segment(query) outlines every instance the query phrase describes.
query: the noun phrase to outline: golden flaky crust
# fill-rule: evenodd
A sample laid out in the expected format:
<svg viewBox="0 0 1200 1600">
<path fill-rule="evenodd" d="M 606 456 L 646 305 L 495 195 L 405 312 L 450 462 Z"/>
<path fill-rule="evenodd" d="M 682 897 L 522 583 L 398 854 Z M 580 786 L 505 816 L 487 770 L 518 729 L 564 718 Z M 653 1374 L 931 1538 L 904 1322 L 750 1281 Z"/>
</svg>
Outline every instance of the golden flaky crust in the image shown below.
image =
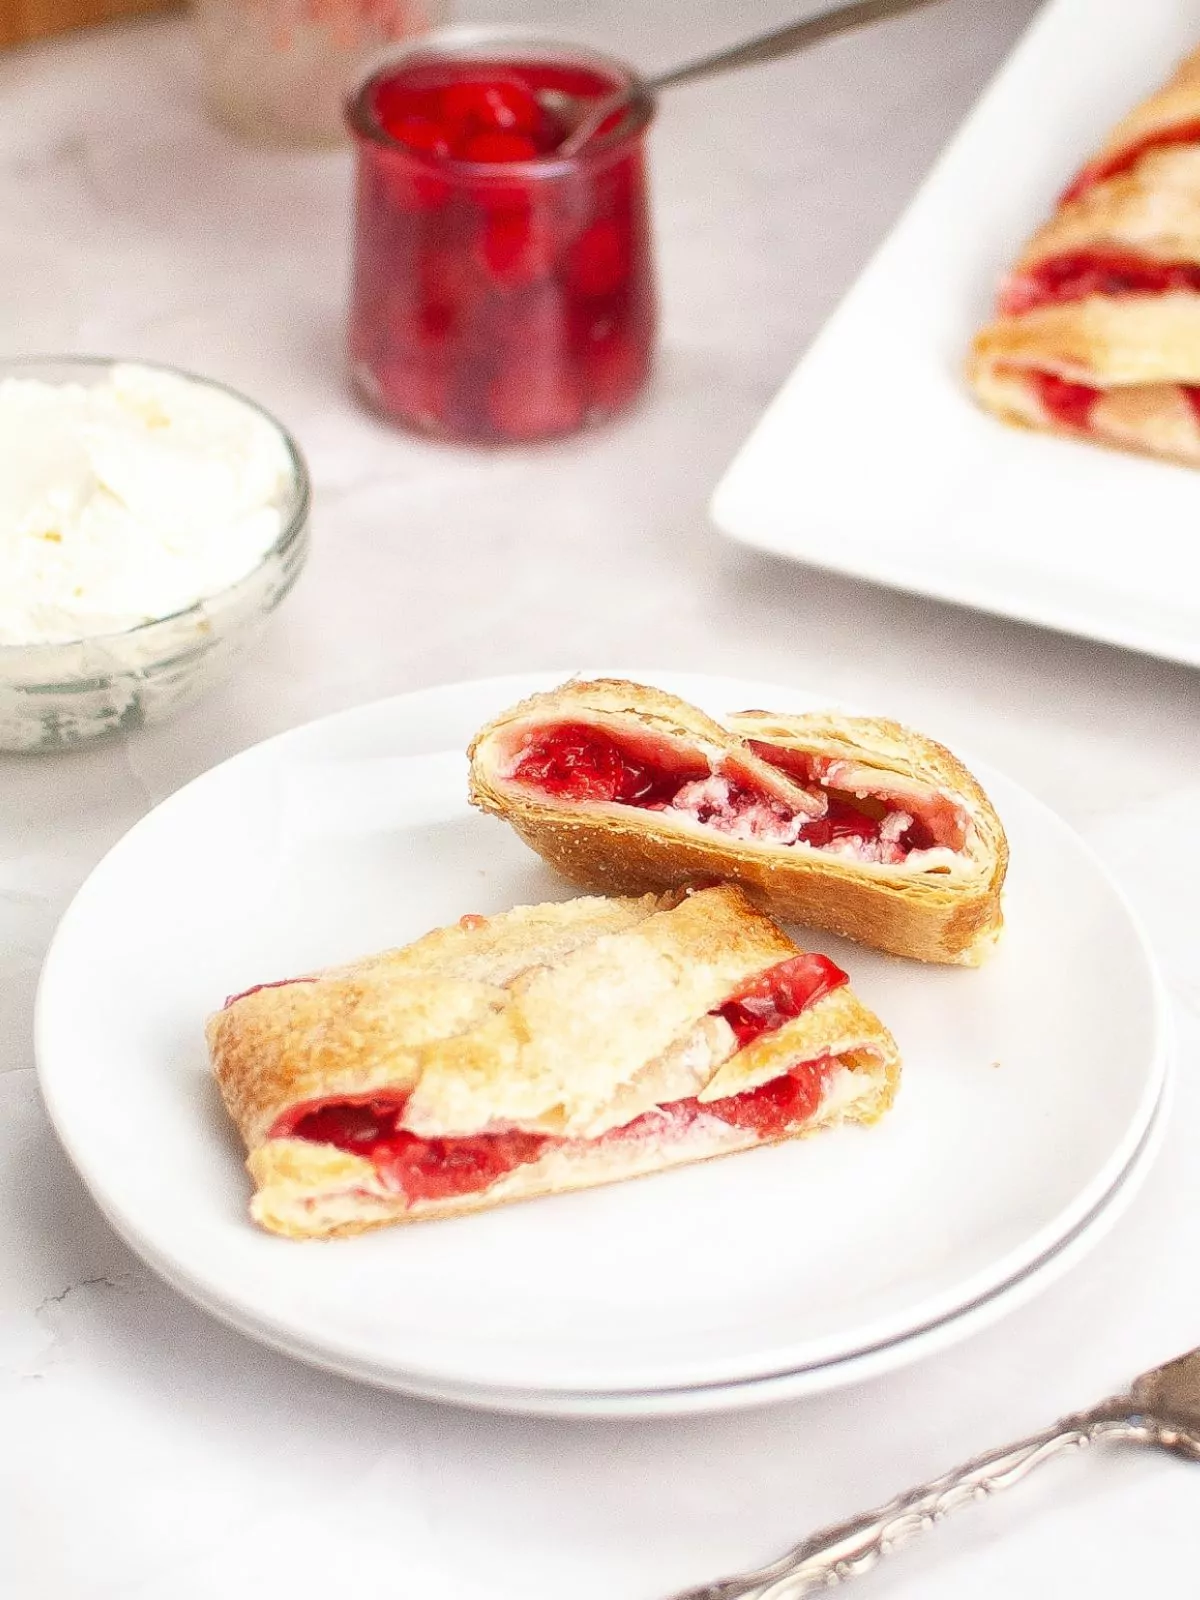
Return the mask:
<svg viewBox="0 0 1200 1600">
<path fill-rule="evenodd" d="M 813 1127 L 840 1120 L 873 1121 L 894 1096 L 900 1062 L 889 1032 L 845 986 L 831 991 L 782 1028 L 739 1052 L 729 1025 L 710 1013 L 749 979 L 797 953 L 796 945 L 731 887 L 680 897 L 578 901 L 519 910 L 436 933 L 408 948 L 236 999 L 209 1023 L 209 1042 L 218 1083 L 249 1150 L 248 1166 L 257 1186 L 251 1213 L 266 1228 L 295 1237 L 337 1236 L 400 1221 L 456 1215 L 512 1200 L 598 1184 L 750 1147 L 761 1139 L 709 1115 L 680 1120 L 658 1106 L 697 1095 L 716 1100 L 778 1077 L 796 1062 L 827 1054 L 839 1060 L 837 1093 L 828 1093 Z M 390 1188 L 370 1160 L 329 1145 L 270 1132 L 277 1116 L 312 1101 L 384 1090 L 408 1096 L 402 1126 L 432 1139 L 515 1127 L 556 1137 L 537 1161 L 518 1167 L 483 1191 L 451 1200 L 411 1202 Z M 416 1004 L 420 987 L 438 997 L 442 983 L 478 992 L 473 1005 Z M 649 1124 L 633 1138 L 620 1130 L 649 1113 Z"/>
<path fill-rule="evenodd" d="M 1141 141 L 1200 123 L 1200 51 L 1186 60 L 1170 84 L 1125 117 L 1064 198 L 1054 216 L 1034 234 L 1002 286 L 1002 311 L 974 340 L 967 378 L 983 405 L 1008 422 L 1200 466 L 1200 419 L 1185 390 L 1200 383 L 1200 295 L 1184 285 L 1161 292 L 1090 293 L 1082 298 L 1004 311 L 1023 304 L 1022 286 L 1041 264 L 1087 254 L 1157 263 L 1200 265 L 1200 143 L 1165 144 L 1138 152 Z M 1081 428 L 1045 405 L 1037 375 L 1046 374 L 1102 392 Z M 1113 172 L 1112 165 L 1134 154 L 1133 163 Z"/>
<path fill-rule="evenodd" d="M 974 965 L 990 951 L 1002 924 L 1000 894 L 1008 860 L 1003 827 L 982 789 L 949 751 L 893 723 L 826 713 L 799 718 L 754 711 L 731 716 L 725 728 L 674 697 L 636 683 L 576 682 L 523 702 L 482 729 L 470 747 L 473 803 L 504 818 L 534 850 L 582 888 L 623 895 L 716 880 L 735 881 L 771 915 L 836 933 L 889 953 L 932 962 Z M 927 871 L 874 865 L 803 846 L 735 839 L 673 813 L 652 812 L 614 804 L 565 805 L 509 779 L 514 753 L 530 730 L 560 721 L 581 721 L 622 734 L 640 727 L 667 738 L 704 739 L 704 749 L 761 778 L 797 809 L 812 808 L 812 795 L 750 752 L 747 738 L 851 762 L 876 771 L 881 789 L 893 790 L 906 778 L 961 807 L 974 824 L 956 857 L 930 860 Z"/>
<path fill-rule="evenodd" d="M 1032 368 L 1097 388 L 1152 384 L 1168 378 L 1174 383 L 1200 383 L 1200 294 L 1177 291 L 1162 294 L 1109 297 L 1094 295 L 1077 302 L 1041 306 L 1018 316 L 1003 319 L 979 335 L 975 351 L 984 364 L 1003 369 Z"/>
<path fill-rule="evenodd" d="M 1115 126 L 1093 160 L 1085 168 L 1081 178 L 1087 179 L 1104 170 L 1111 161 L 1139 144 L 1145 139 L 1200 120 L 1200 48 L 1183 58 L 1172 76 L 1163 87 L 1140 103 Z"/>
<path fill-rule="evenodd" d="M 993 949 L 1003 924 L 1001 897 L 1009 856 L 1006 834 L 991 801 L 969 770 L 946 747 L 893 721 L 823 712 L 794 717 L 750 710 L 727 718 L 736 733 L 776 746 L 851 762 L 880 773 L 880 790 L 903 802 L 903 786 L 887 781 L 899 775 L 950 799 L 971 820 L 961 851 L 964 869 L 954 875 L 937 871 L 897 874 L 894 869 L 865 867 L 817 854 L 812 874 L 796 875 L 786 904 L 781 898 L 774 914 L 832 931 L 886 952 L 927 961 L 975 966 Z M 825 907 L 824 920 L 813 919 Z"/>
<path fill-rule="evenodd" d="M 224 1101 L 247 1146 L 253 1149 L 284 1110 L 309 1099 L 413 1088 L 419 1075 L 421 1049 L 474 1027 L 509 1002 L 508 986 L 520 972 L 550 965 L 606 935 L 629 931 L 661 908 L 659 899 L 652 896 L 632 900 L 580 899 L 562 904 L 517 908 L 504 915 L 437 930 L 407 946 L 293 982 L 265 987 L 238 998 L 208 1020 L 206 1032 L 214 1070 Z"/>
<path fill-rule="evenodd" d="M 1200 218 L 1194 197 L 1200 188 L 1200 147 L 1176 146 L 1150 152 L 1131 170 L 1099 182 L 1073 200 L 1064 202 L 1056 213 L 1035 232 L 1014 265 L 1013 276 L 1050 259 L 1101 244 L 1130 251 L 1154 261 L 1182 262 L 1200 261 Z"/>
<path fill-rule="evenodd" d="M 618 1092 L 624 1092 L 622 1114 L 631 1110 L 628 1093 L 648 1063 L 658 1061 L 743 982 L 797 953 L 794 942 L 736 893 L 709 891 L 658 912 L 630 931 L 596 940 L 559 965 L 539 967 L 507 987 L 504 1007 L 428 1055 L 409 1103 L 405 1126 L 426 1137 L 469 1135 L 494 1123 L 568 1137 L 595 1137 L 611 1119 L 606 1114 Z M 658 1093 L 648 1092 L 644 1107 L 658 1103 Z"/>
</svg>

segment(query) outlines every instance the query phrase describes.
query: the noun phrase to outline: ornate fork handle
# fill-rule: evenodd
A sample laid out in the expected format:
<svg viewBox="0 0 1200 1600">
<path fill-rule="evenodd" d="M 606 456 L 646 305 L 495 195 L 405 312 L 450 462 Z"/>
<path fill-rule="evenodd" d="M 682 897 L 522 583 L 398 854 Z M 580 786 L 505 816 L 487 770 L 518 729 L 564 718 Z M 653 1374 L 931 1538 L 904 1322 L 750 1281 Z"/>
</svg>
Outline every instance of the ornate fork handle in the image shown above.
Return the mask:
<svg viewBox="0 0 1200 1600">
<path fill-rule="evenodd" d="M 1128 1397 L 1067 1418 L 1017 1444 L 989 1452 L 879 1508 L 816 1533 L 779 1560 L 759 1570 L 687 1591 L 673 1600 L 797 1600 L 871 1569 L 878 1561 L 954 1511 L 1021 1481 L 1032 1469 L 1057 1456 L 1099 1442 L 1123 1442 L 1162 1446 L 1200 1460 L 1200 1438 L 1132 1409 Z"/>
</svg>

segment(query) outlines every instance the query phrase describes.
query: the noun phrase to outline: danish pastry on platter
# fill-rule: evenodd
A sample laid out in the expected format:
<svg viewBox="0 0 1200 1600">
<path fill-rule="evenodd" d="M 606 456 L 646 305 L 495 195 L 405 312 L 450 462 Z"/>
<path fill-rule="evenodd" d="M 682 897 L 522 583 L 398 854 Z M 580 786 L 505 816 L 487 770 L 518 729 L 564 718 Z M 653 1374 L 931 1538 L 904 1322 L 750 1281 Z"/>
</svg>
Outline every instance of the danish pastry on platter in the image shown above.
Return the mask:
<svg viewBox="0 0 1200 1600">
<path fill-rule="evenodd" d="M 1184 61 L 1168 84 L 1129 114 L 1068 187 L 1053 218 L 1035 234 L 1001 286 L 996 317 L 975 339 L 968 377 L 980 401 L 1006 421 L 1200 466 L 1200 54 L 1199 50 Z"/>
</svg>

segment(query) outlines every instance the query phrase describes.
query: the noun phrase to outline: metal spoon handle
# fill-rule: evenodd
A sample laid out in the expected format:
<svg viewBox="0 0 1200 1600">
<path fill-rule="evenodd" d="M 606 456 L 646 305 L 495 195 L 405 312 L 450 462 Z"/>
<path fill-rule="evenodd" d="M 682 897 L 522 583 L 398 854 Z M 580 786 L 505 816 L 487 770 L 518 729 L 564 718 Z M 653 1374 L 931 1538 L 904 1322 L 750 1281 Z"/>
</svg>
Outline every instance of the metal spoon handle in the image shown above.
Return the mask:
<svg viewBox="0 0 1200 1600">
<path fill-rule="evenodd" d="M 684 82 L 699 80 L 723 71 L 776 59 L 803 49 L 824 39 L 915 8 L 933 0 L 855 0 L 851 4 L 797 21 L 652 77 L 647 84 L 653 91 Z"/>
<path fill-rule="evenodd" d="M 776 59 L 799 51 L 829 37 L 933 2 L 929 0 L 855 0 L 850 4 L 800 20 L 644 80 L 644 86 L 653 92 L 685 82 L 694 81 L 728 70 Z M 632 90 L 623 88 L 595 103 L 561 144 L 556 153 L 564 158 L 575 154 L 611 116 L 627 103 Z"/>
<path fill-rule="evenodd" d="M 1069 1417 L 1015 1445 L 991 1451 L 881 1507 L 816 1533 L 779 1560 L 759 1570 L 677 1594 L 673 1600 L 798 1600 L 870 1570 L 878 1561 L 953 1512 L 1021 1481 L 1032 1469 L 1068 1451 L 1102 1441 L 1160 1445 L 1200 1459 L 1200 1442 L 1185 1432 L 1131 1411 L 1131 1402 L 1124 1398 Z"/>
</svg>

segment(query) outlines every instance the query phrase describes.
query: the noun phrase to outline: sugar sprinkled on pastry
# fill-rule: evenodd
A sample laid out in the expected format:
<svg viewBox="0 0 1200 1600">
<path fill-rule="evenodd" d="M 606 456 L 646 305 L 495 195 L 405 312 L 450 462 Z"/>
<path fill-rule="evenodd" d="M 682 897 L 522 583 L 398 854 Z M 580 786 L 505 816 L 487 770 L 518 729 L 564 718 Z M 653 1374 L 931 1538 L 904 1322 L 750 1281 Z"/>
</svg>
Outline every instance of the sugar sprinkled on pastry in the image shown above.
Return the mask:
<svg viewBox="0 0 1200 1600">
<path fill-rule="evenodd" d="M 1004 420 L 1200 466 L 1200 54 L 1199 50 L 1184 61 L 1171 81 L 1127 116 L 1067 189 L 1054 217 L 1036 233 L 1001 287 L 996 318 L 975 340 L 968 376 L 979 399 Z"/>
<path fill-rule="evenodd" d="M 1004 831 L 983 789 L 948 750 L 892 722 L 826 713 L 798 717 L 746 710 L 719 723 L 678 698 L 642 684 L 577 680 L 512 707 L 481 730 L 471 745 L 471 795 L 476 805 L 505 819 L 535 851 L 581 888 L 629 895 L 714 880 L 736 882 L 769 914 L 842 935 L 889 953 L 934 962 L 976 965 L 993 946 L 1002 924 L 1000 894 L 1008 861 Z"/>
<path fill-rule="evenodd" d="M 212 1063 L 225 1103 L 249 1150 L 253 1217 L 267 1229 L 296 1238 L 349 1234 L 395 1222 L 444 1217 L 611 1182 L 807 1134 L 842 1121 L 872 1122 L 890 1106 L 900 1073 L 896 1047 L 884 1025 L 854 996 L 845 973 L 825 956 L 805 952 L 732 887 L 658 898 L 584 899 L 465 919 L 407 947 L 327 972 L 260 986 L 231 999 L 207 1024 Z"/>
</svg>

